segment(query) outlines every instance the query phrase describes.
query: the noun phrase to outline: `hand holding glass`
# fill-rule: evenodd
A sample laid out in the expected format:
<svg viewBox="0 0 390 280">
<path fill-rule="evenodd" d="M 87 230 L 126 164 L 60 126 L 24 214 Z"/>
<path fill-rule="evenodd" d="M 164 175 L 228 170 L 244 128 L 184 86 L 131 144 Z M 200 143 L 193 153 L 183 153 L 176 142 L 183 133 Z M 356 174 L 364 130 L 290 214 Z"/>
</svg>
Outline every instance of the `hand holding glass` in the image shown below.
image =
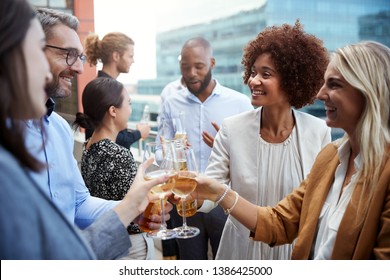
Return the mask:
<svg viewBox="0 0 390 280">
<path fill-rule="evenodd" d="M 160 238 L 164 240 L 168 239 L 175 238 L 176 232 L 172 230 L 167 229 L 165 220 L 164 216 L 164 212 L 165 196 L 170 192 L 174 185 L 176 180 L 177 174 L 175 167 L 173 150 L 172 147 L 172 143 L 168 142 L 162 145 L 154 142 L 145 143 L 144 160 L 145 161 L 152 157 L 155 159 L 153 164 L 148 167 L 145 171 L 144 176 L 145 180 L 149 180 L 160 177 L 164 175 L 168 175 L 169 179 L 165 183 L 154 186 L 151 191 L 156 194 L 159 195 L 161 208 L 161 225 L 159 230 L 151 231 L 147 233 L 148 237 L 156 238 Z M 143 212 L 145 216 L 151 214 Z M 154 208 L 148 206 L 147 208 Z"/>
<path fill-rule="evenodd" d="M 176 153 L 177 159 L 179 163 L 180 169 L 177 174 L 176 181 L 172 190 L 173 193 L 181 198 L 182 213 L 186 213 L 185 202 L 188 195 L 192 193 L 195 189 L 197 185 L 196 178 L 198 174 L 197 167 L 194 154 L 192 149 L 188 147 L 185 147 L 178 142 L 176 142 Z M 188 226 L 186 222 L 186 215 L 182 215 L 183 219 L 183 225 L 174 229 L 177 233 L 176 239 L 177 238 L 185 239 L 190 238 L 197 236 L 200 232 L 198 228 Z"/>
</svg>

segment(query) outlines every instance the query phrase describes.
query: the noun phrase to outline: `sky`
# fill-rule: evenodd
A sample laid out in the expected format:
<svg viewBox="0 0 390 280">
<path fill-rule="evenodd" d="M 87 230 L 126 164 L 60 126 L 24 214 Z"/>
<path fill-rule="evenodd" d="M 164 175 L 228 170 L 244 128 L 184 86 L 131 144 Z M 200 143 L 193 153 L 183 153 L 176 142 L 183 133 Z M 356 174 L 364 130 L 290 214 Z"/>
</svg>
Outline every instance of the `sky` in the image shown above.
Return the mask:
<svg viewBox="0 0 390 280">
<path fill-rule="evenodd" d="M 101 40 L 106 33 L 116 31 L 125 33 L 135 41 L 135 62 L 132 66 L 129 74 L 121 74 L 118 79 L 120 82 L 133 84 L 140 79 L 153 79 L 156 75 L 155 65 L 156 61 L 155 56 L 155 37 L 156 33 L 169 30 L 183 26 L 209 21 L 213 19 L 228 16 L 243 10 L 248 10 L 261 5 L 266 0 L 199 0 L 195 1 L 173 0 L 94 0 L 95 22 L 95 31 Z M 102 65 L 98 65 L 99 70 Z"/>
</svg>

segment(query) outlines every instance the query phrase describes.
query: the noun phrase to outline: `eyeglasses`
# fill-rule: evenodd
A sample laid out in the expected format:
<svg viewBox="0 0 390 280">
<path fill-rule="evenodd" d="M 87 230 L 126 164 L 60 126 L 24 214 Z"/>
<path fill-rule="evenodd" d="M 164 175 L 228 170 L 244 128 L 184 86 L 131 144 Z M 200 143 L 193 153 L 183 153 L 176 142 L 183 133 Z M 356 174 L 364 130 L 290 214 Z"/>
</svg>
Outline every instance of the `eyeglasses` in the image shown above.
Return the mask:
<svg viewBox="0 0 390 280">
<path fill-rule="evenodd" d="M 72 66 L 77 60 L 79 57 L 83 65 L 86 61 L 86 57 L 83 53 L 79 55 L 76 49 L 72 48 L 63 48 L 51 45 L 46 45 L 46 47 L 47 47 L 64 51 L 67 51 L 66 62 L 68 66 Z"/>
</svg>

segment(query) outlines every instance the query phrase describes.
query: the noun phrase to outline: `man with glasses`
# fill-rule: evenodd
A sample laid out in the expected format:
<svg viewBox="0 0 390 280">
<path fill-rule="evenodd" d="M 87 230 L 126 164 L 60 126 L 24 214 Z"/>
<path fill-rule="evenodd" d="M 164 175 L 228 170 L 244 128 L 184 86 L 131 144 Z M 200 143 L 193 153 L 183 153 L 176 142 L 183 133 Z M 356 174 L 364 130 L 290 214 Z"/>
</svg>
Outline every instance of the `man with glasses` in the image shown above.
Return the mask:
<svg viewBox="0 0 390 280">
<path fill-rule="evenodd" d="M 46 104 L 48 109 L 47 115 L 41 119 L 45 131 L 41 131 L 36 121 L 27 121 L 26 145 L 29 149 L 39 160 L 48 166 L 44 171 L 37 173 L 31 172 L 31 176 L 62 212 L 71 223 L 75 223 L 79 228 L 84 229 L 93 223 L 96 219 L 116 206 L 120 201 L 109 201 L 91 196 L 82 178 L 73 154 L 73 146 L 74 142 L 72 133 L 67 121 L 53 111 L 54 107 L 54 102 L 52 98 L 64 98 L 71 95 L 72 80 L 78 75 L 83 73 L 83 64 L 86 60 L 80 40 L 77 33 L 79 23 L 76 17 L 71 15 L 40 7 L 37 11 L 37 16 L 41 23 L 47 39 L 46 52 L 53 76 L 52 82 L 47 86 L 48 99 Z M 125 230 L 116 223 L 115 218 L 102 225 L 99 232 L 87 229 L 82 232 L 88 238 L 98 258 L 103 259 L 112 259 L 128 253 L 130 242 Z M 160 228 L 158 223 L 151 223 L 150 228 Z"/>
<path fill-rule="evenodd" d="M 46 47 L 56 49 L 64 52 L 65 54 L 66 52 L 66 62 L 68 66 L 72 66 L 77 60 L 79 57 L 82 62 L 84 65 L 86 61 L 86 57 L 84 54 L 80 54 L 79 56 L 77 49 L 71 48 L 63 48 L 50 45 L 46 44 Z"/>
</svg>

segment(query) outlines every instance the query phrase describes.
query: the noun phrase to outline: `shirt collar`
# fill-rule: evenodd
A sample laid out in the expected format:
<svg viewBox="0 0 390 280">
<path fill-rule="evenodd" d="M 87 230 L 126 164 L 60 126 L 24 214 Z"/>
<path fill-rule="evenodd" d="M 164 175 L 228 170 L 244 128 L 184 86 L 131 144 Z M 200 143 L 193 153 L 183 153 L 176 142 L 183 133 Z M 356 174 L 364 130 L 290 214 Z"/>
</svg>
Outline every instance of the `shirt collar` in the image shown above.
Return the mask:
<svg viewBox="0 0 390 280">
<path fill-rule="evenodd" d="M 112 78 L 110 75 L 105 72 L 101 70 L 98 71 L 98 76 L 96 77 L 103 77 Z"/>
<path fill-rule="evenodd" d="M 49 117 L 50 117 L 50 116 L 54 110 L 55 106 L 55 103 L 53 99 L 51 98 L 49 98 L 46 103 L 45 106 L 46 104 L 47 111 L 46 116 Z"/>
<path fill-rule="evenodd" d="M 351 142 L 347 141 L 341 145 L 338 149 L 338 155 L 340 162 L 342 162 L 346 160 L 348 160 L 348 158 L 350 154 L 350 150 L 351 148 L 350 143 Z M 360 153 L 355 157 L 354 162 L 354 164 L 355 170 L 359 170 L 361 166 L 361 155 Z"/>
<path fill-rule="evenodd" d="M 38 130 L 40 130 L 41 126 L 40 124 L 41 120 L 48 122 L 49 122 L 49 118 L 52 113 L 53 113 L 55 106 L 55 101 L 51 98 L 49 98 L 46 102 L 45 107 L 46 105 L 47 110 L 46 115 L 41 118 L 43 119 L 33 119 L 25 120 L 25 125 L 26 123 L 27 127 L 33 127 Z"/>
</svg>

